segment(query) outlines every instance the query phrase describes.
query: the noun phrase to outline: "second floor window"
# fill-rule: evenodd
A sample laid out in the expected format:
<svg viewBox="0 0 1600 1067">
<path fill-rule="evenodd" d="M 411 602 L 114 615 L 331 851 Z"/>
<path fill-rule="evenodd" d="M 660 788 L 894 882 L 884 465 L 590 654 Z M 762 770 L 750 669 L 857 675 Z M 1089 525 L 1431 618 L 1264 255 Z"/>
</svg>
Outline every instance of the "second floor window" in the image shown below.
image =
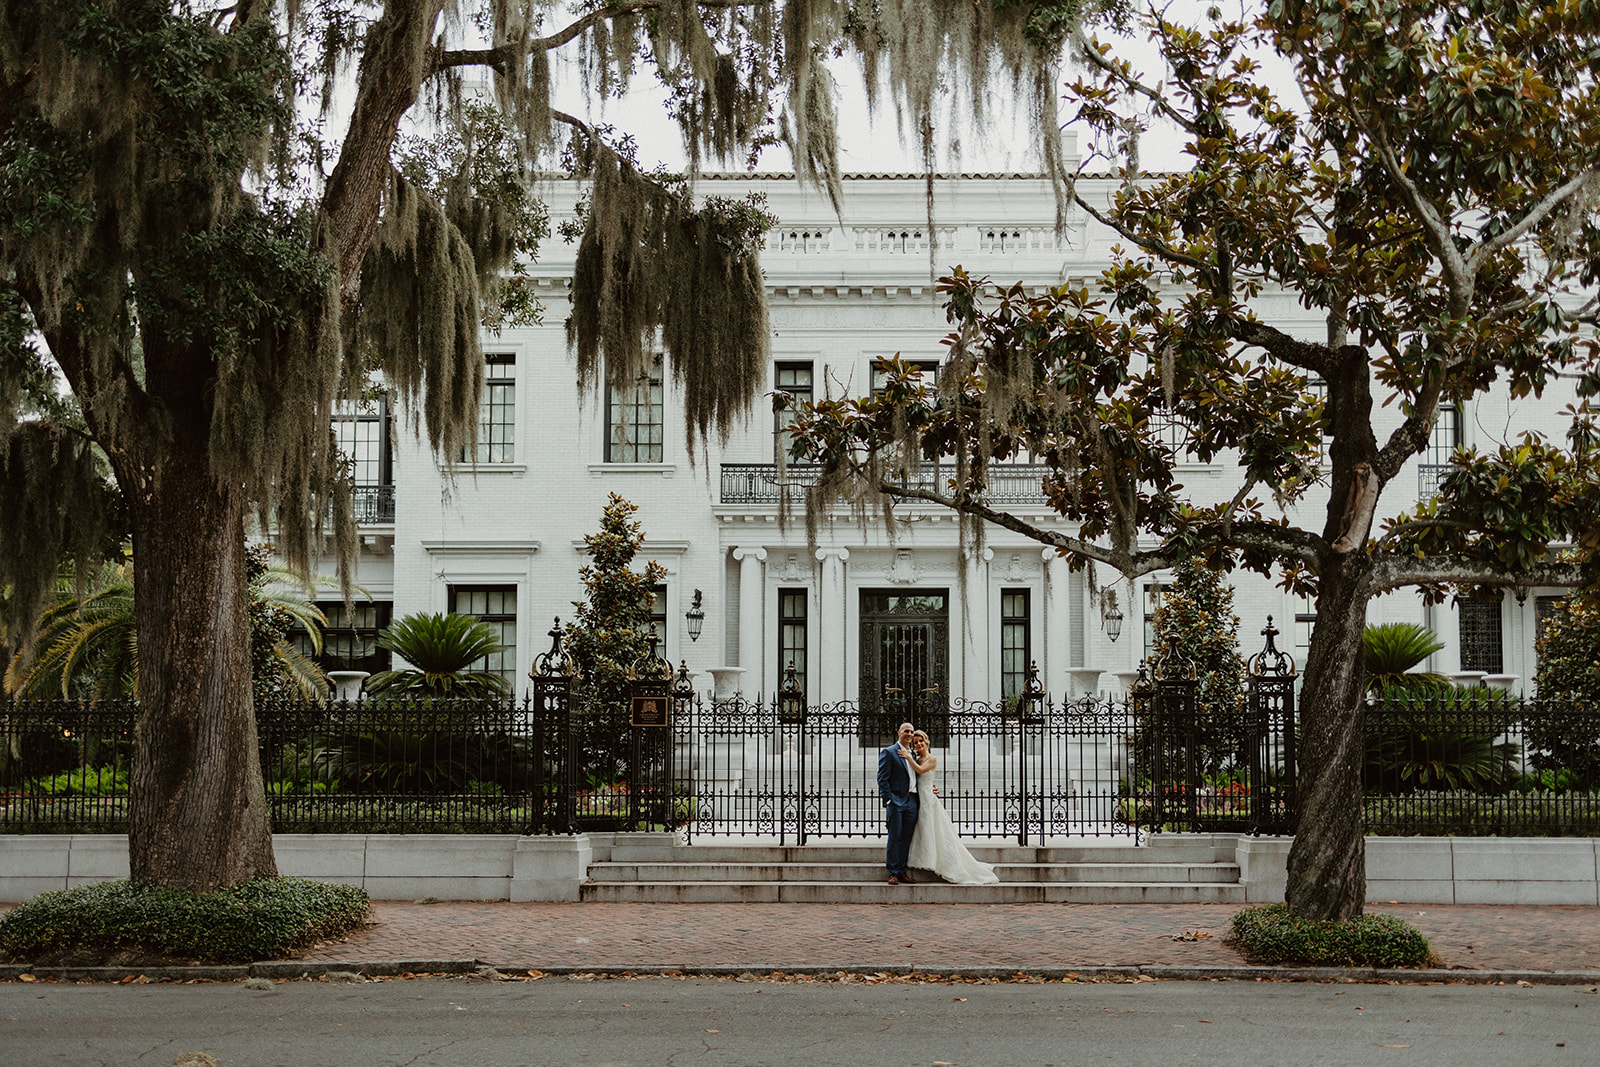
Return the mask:
<svg viewBox="0 0 1600 1067">
<path fill-rule="evenodd" d="M 787 394 L 787 405 L 775 415 L 775 456 L 792 460 L 792 437 L 787 430 L 795 418 L 795 410 L 801 405 L 811 402 L 813 398 L 813 367 L 811 363 L 782 362 L 775 365 L 774 386 L 775 392 Z"/>
<path fill-rule="evenodd" d="M 349 459 L 354 484 L 359 487 L 392 485 L 392 471 L 388 427 L 389 414 L 386 394 L 370 401 L 349 402 L 338 405 L 332 419 L 332 426 L 337 447 Z"/>
<path fill-rule="evenodd" d="M 625 387 L 611 386 L 608 391 L 607 417 L 606 462 L 619 463 L 664 463 L 664 394 L 661 367 L 661 357 L 657 354 L 649 374 L 641 375 Z"/>
<path fill-rule="evenodd" d="M 903 361 L 915 370 L 921 377 L 923 384 L 931 386 L 937 382 L 939 363 L 935 360 L 909 360 Z M 889 363 L 885 361 L 875 361 L 872 367 L 871 384 L 872 394 L 877 395 L 883 391 L 890 375 Z"/>
<path fill-rule="evenodd" d="M 480 404 L 475 454 L 462 458 L 479 464 L 514 463 L 516 407 L 516 355 L 509 353 L 486 354 L 485 380 Z"/>
<path fill-rule="evenodd" d="M 1419 496 L 1425 498 L 1436 496 L 1440 479 L 1450 463 L 1452 453 L 1462 443 L 1461 426 L 1458 409 L 1449 404 L 1440 404 L 1437 414 L 1437 420 L 1433 428 L 1428 446 L 1421 459 L 1419 470 Z"/>
</svg>

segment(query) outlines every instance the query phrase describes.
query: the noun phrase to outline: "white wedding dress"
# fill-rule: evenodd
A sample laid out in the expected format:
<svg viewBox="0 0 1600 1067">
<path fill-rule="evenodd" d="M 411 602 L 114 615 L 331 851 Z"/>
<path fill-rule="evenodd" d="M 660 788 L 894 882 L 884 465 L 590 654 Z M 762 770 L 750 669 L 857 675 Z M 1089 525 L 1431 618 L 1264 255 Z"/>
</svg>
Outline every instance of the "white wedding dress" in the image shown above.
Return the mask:
<svg viewBox="0 0 1600 1067">
<path fill-rule="evenodd" d="M 930 871 L 947 882 L 958 884 L 996 884 L 999 879 L 992 866 L 976 860 L 961 842 L 951 819 L 933 788 L 932 770 L 918 775 L 919 814 L 909 851 L 907 867 L 919 870 Z"/>
</svg>

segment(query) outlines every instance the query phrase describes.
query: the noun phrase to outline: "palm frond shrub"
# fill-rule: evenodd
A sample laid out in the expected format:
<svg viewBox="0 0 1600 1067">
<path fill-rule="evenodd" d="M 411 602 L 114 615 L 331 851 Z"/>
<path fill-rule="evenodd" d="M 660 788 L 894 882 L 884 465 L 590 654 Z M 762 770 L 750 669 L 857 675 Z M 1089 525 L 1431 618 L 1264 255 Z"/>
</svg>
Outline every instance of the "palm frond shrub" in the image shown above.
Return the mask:
<svg viewBox="0 0 1600 1067">
<path fill-rule="evenodd" d="M 497 673 L 473 667 L 488 656 L 505 650 L 493 626 L 469 615 L 449 614 L 410 614 L 390 624 L 377 639 L 378 646 L 397 655 L 410 666 L 373 674 L 364 684 L 368 695 L 446 697 L 471 697 L 503 696 L 510 693 L 510 684 Z"/>
<path fill-rule="evenodd" d="M 1422 694 L 1445 687 L 1448 683 L 1444 676 L 1433 672 L 1419 672 L 1412 670 L 1445 646 L 1430 629 L 1413 623 L 1387 623 L 1366 626 L 1363 633 L 1363 649 L 1368 691 L 1379 694 L 1399 686 L 1406 691 Z"/>
<path fill-rule="evenodd" d="M 38 697 L 55 696 L 97 699 L 133 695 L 136 687 L 137 645 L 135 630 L 133 568 L 131 561 L 106 563 L 80 583 L 71 561 L 64 564 L 57 581 L 56 599 L 41 617 L 28 652 L 13 661 L 5 677 L 6 690 L 17 696 Z"/>
<path fill-rule="evenodd" d="M 1366 719 L 1363 779 L 1367 790 L 1388 793 L 1449 790 L 1499 793 L 1516 777 L 1515 763 L 1520 753 L 1519 744 L 1501 738 L 1514 717 L 1507 695 L 1481 687 L 1457 687 L 1441 674 L 1414 670 L 1432 654 L 1446 647 L 1430 629 L 1410 622 L 1368 625 L 1362 633 L 1367 692 L 1374 705 Z"/>
<path fill-rule="evenodd" d="M 63 564 L 55 600 L 41 617 L 28 651 L 11 662 L 4 679 L 7 691 L 20 696 L 102 699 L 137 695 L 138 663 L 134 579 L 135 561 L 130 554 L 120 562 L 107 562 L 93 575 L 80 582 L 71 562 Z M 314 648 L 320 649 L 321 629 L 327 618 L 303 595 L 309 581 L 294 572 L 269 566 L 270 549 L 262 544 L 247 548 L 246 566 L 249 579 L 252 677 L 257 693 L 283 689 L 307 698 L 326 694 L 329 682 L 320 668 L 294 646 L 288 635 L 297 624 L 310 635 Z"/>
</svg>

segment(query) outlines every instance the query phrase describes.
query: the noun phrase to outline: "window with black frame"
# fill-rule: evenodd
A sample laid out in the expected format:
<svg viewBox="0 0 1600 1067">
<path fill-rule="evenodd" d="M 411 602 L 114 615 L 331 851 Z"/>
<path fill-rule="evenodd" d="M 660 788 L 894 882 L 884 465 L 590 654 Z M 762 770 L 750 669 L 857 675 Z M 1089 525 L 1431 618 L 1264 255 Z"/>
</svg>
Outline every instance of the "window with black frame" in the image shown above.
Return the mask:
<svg viewBox="0 0 1600 1067">
<path fill-rule="evenodd" d="M 290 637 L 298 651 L 315 662 L 325 671 L 363 671 L 372 674 L 391 669 L 392 654 L 377 646 L 377 637 L 390 624 L 392 617 L 392 603 L 388 601 L 357 601 L 347 609 L 343 601 L 323 601 L 316 604 L 328 622 L 322 628 L 322 652 L 317 654 L 306 630 L 298 626 L 291 632 Z"/>
<path fill-rule="evenodd" d="M 515 585 L 454 585 L 449 588 L 450 609 L 453 613 L 475 616 L 495 629 L 503 649 L 477 661 L 468 669 L 498 674 L 513 686 L 517 683 L 516 664 L 517 622 L 517 591 Z"/>
<path fill-rule="evenodd" d="M 604 461 L 611 463 L 664 463 L 664 387 L 661 369 L 663 360 L 658 353 L 653 359 L 653 370 L 624 386 L 610 386 L 607 392 L 607 431 Z"/>
<path fill-rule="evenodd" d="M 472 454 L 463 456 L 463 460 L 480 464 L 509 464 L 515 462 L 516 376 L 516 356 L 512 353 L 490 353 L 485 355 L 485 377 L 479 412 L 476 448 Z"/>
<path fill-rule="evenodd" d="M 1439 481 L 1449 466 L 1452 454 L 1462 443 L 1460 414 L 1457 408 L 1450 404 L 1440 404 L 1437 413 L 1437 419 L 1431 433 L 1429 443 L 1419 463 L 1419 497 L 1426 499 L 1437 495 Z"/>
<path fill-rule="evenodd" d="M 787 402 L 775 415 L 775 457 L 786 461 L 792 458 L 792 434 L 788 433 L 798 407 L 813 400 L 813 365 L 809 362 L 778 362 L 774 369 L 774 391 L 787 395 Z"/>
<path fill-rule="evenodd" d="M 1498 597 L 1491 601 L 1464 599 L 1458 603 L 1461 671 L 1482 671 L 1491 674 L 1503 674 L 1502 613 L 1501 601 Z"/>
<path fill-rule="evenodd" d="M 336 446 L 348 461 L 353 485 L 353 509 L 357 523 L 370 524 L 392 523 L 394 519 L 393 475 L 390 442 L 390 413 L 386 394 L 380 392 L 372 398 L 339 404 L 332 418 L 331 425 Z"/>
<path fill-rule="evenodd" d="M 905 360 L 901 361 L 911 367 L 925 385 L 933 386 L 937 381 L 940 365 L 938 360 Z M 875 396 L 883 392 L 890 375 L 890 363 L 886 360 L 877 360 L 872 363 L 871 390 Z"/>
<path fill-rule="evenodd" d="M 1001 597 L 1001 696 L 1008 701 L 1026 689 L 1028 668 L 1031 658 L 1030 635 L 1030 595 L 1027 589 L 1003 590 Z"/>
<path fill-rule="evenodd" d="M 785 672 L 790 665 L 794 667 L 799 686 L 805 690 L 807 674 L 807 650 L 808 594 L 805 589 L 780 589 L 778 595 L 778 676 L 781 684 Z"/>
</svg>

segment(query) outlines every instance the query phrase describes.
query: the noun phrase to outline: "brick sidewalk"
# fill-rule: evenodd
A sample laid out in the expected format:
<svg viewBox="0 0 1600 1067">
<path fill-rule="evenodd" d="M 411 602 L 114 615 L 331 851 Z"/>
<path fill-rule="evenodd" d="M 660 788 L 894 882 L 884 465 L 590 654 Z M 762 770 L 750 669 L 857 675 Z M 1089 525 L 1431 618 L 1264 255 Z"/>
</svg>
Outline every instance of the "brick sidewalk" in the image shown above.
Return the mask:
<svg viewBox="0 0 1600 1067">
<path fill-rule="evenodd" d="M 529 904 L 458 902 L 431 904 L 375 902 L 373 926 L 341 943 L 320 946 L 297 957 L 309 961 L 472 959 L 502 967 L 731 966 L 770 967 L 834 966 L 852 968 L 880 966 L 1057 968 L 1062 966 L 1235 965 L 1245 961 L 1222 941 L 1236 906 L 1043 904 L 971 905 L 750 904 Z M 1368 911 L 1395 914 L 1419 927 L 1448 966 L 1480 970 L 1600 971 L 1600 908 L 1572 906 L 1404 905 L 1370 905 Z"/>
</svg>

